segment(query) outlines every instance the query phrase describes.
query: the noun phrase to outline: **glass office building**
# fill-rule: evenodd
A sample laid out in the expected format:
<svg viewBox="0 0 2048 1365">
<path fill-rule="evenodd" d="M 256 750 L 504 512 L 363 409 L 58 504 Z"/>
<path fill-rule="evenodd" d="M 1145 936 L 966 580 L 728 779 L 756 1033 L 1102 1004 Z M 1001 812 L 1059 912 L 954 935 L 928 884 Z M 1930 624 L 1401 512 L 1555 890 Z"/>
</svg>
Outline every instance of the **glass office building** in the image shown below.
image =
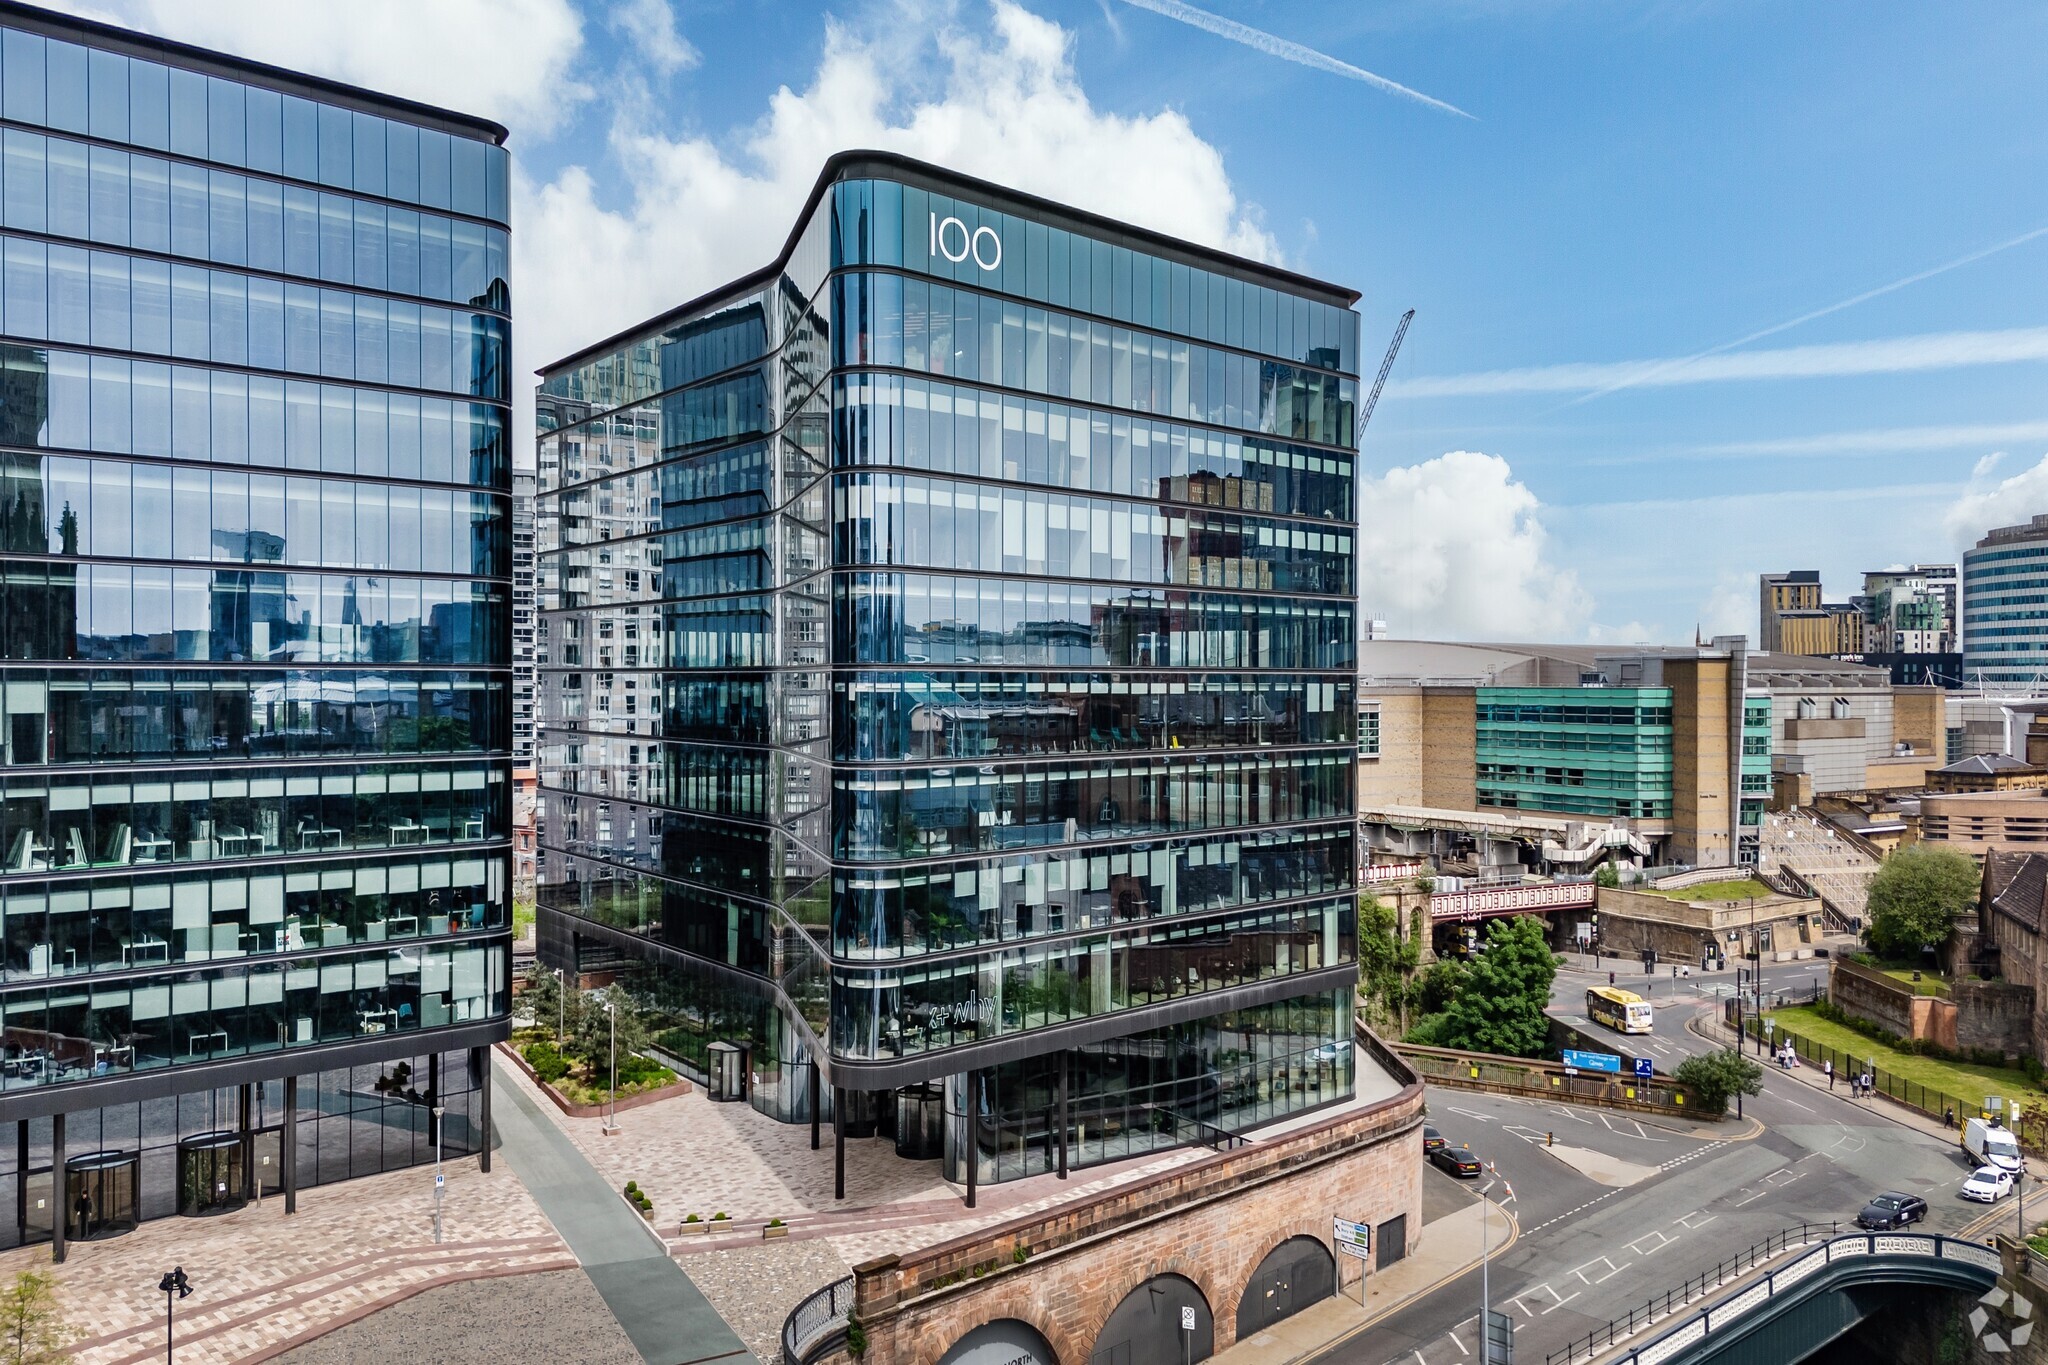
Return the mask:
<svg viewBox="0 0 2048 1365">
<path fill-rule="evenodd" d="M 0 1235 L 65 1242 L 298 1186 L 429 1158 L 434 1104 L 446 1107 L 449 1151 L 476 1151 L 486 1119 L 484 1046 L 505 1034 L 510 741 L 507 159 L 498 125 L 11 4 L 0 6 L 0 757 L 0 1118 L 14 1121 Z"/>
<path fill-rule="evenodd" d="M 542 958 L 624 977 L 658 1016 L 657 1047 L 726 1096 L 795 1122 L 833 1110 L 842 1133 L 892 1132 L 906 1156 L 943 1156 L 952 1178 L 1000 1179 L 1201 1138 L 1349 1096 L 1353 1091 L 1355 657 L 1356 294 L 892 156 L 852 152 L 833 159 L 774 265 L 544 370 L 538 402 Z"/>
<path fill-rule="evenodd" d="M 1477 801 L 1481 807 L 1572 813 L 1604 818 L 1670 819 L 1673 807 L 1673 713 L 1670 687 L 1477 688 L 1475 750 Z"/>
<path fill-rule="evenodd" d="M 2048 514 L 2038 514 L 2025 523 L 1992 529 L 1964 554 L 1961 570 L 1963 670 L 1966 686 L 2001 689 L 2023 695 L 2048 694 Z"/>
</svg>

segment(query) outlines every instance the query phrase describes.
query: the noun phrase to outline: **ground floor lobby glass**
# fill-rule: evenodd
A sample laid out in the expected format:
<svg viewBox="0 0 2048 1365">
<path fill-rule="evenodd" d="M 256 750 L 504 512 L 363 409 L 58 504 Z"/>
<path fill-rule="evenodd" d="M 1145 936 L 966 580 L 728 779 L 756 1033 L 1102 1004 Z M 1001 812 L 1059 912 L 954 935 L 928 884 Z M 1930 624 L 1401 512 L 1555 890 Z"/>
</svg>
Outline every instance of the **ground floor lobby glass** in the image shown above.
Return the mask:
<svg viewBox="0 0 2048 1365">
<path fill-rule="evenodd" d="M 246 1112 L 240 1087 L 204 1089 L 172 1097 L 66 1114 L 63 1189 L 53 1180 L 53 1123 L 48 1117 L 14 1123 L 11 1143 L 0 1126 L 0 1247 L 50 1241 L 54 1217 L 64 1217 L 67 1240 L 95 1240 L 132 1230 L 139 1221 L 176 1215 L 205 1216 L 276 1196 L 284 1187 L 284 1084 L 281 1077 L 249 1085 Z M 443 1155 L 449 1159 L 479 1153 L 486 1073 L 473 1068 L 471 1053 L 460 1050 L 300 1075 L 297 1090 L 296 1183 L 299 1189 L 434 1162 L 431 1104 L 444 1106 Z M 422 1175 L 421 1210 L 430 1196 L 430 1182 Z"/>
<path fill-rule="evenodd" d="M 1058 1086 L 1062 1057 L 1067 1069 L 1067 1163 L 1070 1169 L 1109 1162 L 1165 1148 L 1218 1142 L 1226 1135 L 1353 1096 L 1355 1075 L 1351 992 L 1337 990 L 1272 1002 L 954 1077 L 947 1085 L 944 1173 L 948 1181 L 966 1181 L 964 1152 L 971 1123 L 980 1184 L 1012 1180 L 1056 1170 L 1059 1144 Z"/>
</svg>

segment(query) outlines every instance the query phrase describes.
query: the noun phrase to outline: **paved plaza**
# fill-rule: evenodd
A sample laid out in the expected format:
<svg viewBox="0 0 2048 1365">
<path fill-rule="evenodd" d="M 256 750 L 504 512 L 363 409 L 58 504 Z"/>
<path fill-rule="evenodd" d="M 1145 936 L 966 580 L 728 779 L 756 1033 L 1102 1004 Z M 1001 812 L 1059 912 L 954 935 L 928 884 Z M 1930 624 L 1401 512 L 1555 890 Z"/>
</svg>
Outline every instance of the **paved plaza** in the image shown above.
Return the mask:
<svg viewBox="0 0 2048 1365">
<path fill-rule="evenodd" d="M 433 1243 L 431 1167 L 390 1173 L 303 1191 L 295 1215 L 286 1218 L 281 1196 L 211 1219 L 156 1219 L 115 1240 L 73 1244 L 66 1265 L 53 1268 L 66 1319 L 80 1334 L 73 1350 L 79 1365 L 111 1365 L 160 1359 L 164 1349 L 164 1298 L 155 1285 L 175 1264 L 184 1267 L 194 1291 L 177 1306 L 177 1359 L 190 1365 L 261 1359 L 427 1290 L 467 1280 L 573 1268 L 576 1262 L 516 1176 L 502 1166 L 485 1176 L 474 1159 L 448 1163 L 443 1243 Z M 0 1275 L 10 1278 L 25 1268 L 51 1269 L 47 1245 L 0 1252 Z"/>
</svg>

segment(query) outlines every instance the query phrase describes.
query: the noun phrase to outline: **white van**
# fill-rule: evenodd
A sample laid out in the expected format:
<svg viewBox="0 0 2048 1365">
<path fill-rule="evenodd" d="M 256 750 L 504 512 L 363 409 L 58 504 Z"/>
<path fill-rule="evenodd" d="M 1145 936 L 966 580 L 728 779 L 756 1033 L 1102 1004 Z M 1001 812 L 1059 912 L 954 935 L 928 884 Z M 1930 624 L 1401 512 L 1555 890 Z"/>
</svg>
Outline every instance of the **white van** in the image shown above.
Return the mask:
<svg viewBox="0 0 2048 1365">
<path fill-rule="evenodd" d="M 1975 1165 L 1990 1166 L 2007 1171 L 2023 1170 L 2023 1158 L 2019 1147 L 2011 1132 L 1995 1122 L 1970 1117 L 1964 1125 L 1961 1143 Z"/>
</svg>

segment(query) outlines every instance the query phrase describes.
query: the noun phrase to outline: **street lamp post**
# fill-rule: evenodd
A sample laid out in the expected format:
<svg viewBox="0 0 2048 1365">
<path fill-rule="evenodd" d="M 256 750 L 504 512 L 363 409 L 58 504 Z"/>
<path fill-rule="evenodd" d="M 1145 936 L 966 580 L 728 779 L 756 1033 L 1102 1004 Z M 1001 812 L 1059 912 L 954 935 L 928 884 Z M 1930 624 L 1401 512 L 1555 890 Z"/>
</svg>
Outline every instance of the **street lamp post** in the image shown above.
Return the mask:
<svg viewBox="0 0 2048 1365">
<path fill-rule="evenodd" d="M 565 1047 L 565 1024 L 566 978 L 565 969 L 558 968 L 554 970 L 558 980 L 558 1022 L 557 1043 L 558 1051 Z"/>
<path fill-rule="evenodd" d="M 169 1365 L 173 1358 L 174 1342 L 173 1309 L 174 1298 L 184 1298 L 192 1292 L 189 1281 L 181 1266 L 175 1266 L 173 1271 L 163 1275 L 157 1288 L 166 1295 L 166 1360 Z"/>
<path fill-rule="evenodd" d="M 610 1073 L 608 1091 L 610 1116 L 606 1126 L 616 1130 L 616 1015 L 615 1002 L 608 998 L 605 1003 L 610 1027 Z"/>
<path fill-rule="evenodd" d="M 443 1106 L 435 1105 L 431 1111 L 435 1125 L 435 1158 L 436 1164 L 434 1198 L 434 1239 L 436 1244 L 441 1244 L 443 1233 L 443 1220 L 442 1216 L 445 1178 L 443 1167 L 443 1156 L 445 1133 L 445 1110 Z"/>
</svg>

